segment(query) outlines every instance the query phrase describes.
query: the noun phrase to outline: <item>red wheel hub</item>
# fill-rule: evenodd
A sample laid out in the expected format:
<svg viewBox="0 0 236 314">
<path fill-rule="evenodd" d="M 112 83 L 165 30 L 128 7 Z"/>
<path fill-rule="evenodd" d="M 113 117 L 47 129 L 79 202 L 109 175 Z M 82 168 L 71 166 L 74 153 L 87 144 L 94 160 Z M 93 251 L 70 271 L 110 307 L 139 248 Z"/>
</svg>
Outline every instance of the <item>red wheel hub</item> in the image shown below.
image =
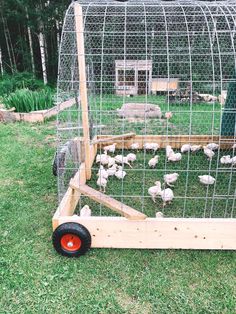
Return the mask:
<svg viewBox="0 0 236 314">
<path fill-rule="evenodd" d="M 82 243 L 80 239 L 77 235 L 73 234 L 66 234 L 62 236 L 61 240 L 61 244 L 62 248 L 68 251 L 75 251 L 79 249 L 80 249 Z"/>
</svg>

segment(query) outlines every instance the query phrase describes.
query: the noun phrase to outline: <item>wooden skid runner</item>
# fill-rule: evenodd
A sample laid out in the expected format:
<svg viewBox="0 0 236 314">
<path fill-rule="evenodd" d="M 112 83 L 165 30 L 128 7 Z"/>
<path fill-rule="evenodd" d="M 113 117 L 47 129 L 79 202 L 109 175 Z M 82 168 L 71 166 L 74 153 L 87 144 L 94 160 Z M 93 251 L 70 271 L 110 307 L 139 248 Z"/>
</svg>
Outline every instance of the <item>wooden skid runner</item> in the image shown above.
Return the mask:
<svg viewBox="0 0 236 314">
<path fill-rule="evenodd" d="M 70 184 L 70 187 L 76 190 L 82 194 L 89 197 L 90 198 L 99 203 L 104 205 L 131 220 L 142 220 L 146 218 L 147 216 L 140 212 L 116 200 L 92 188 L 86 185 L 77 186 L 77 185 L 73 183 L 73 179 Z"/>
<path fill-rule="evenodd" d="M 58 219 L 58 224 L 69 222 L 76 222 L 81 224 L 88 229 L 92 237 L 92 248 L 127 248 L 150 249 L 207 249 L 236 250 L 236 219 L 207 219 L 201 218 L 197 219 L 185 218 L 148 218 L 144 220 L 135 221 L 120 217 L 84 217 L 75 216 L 71 217 L 62 217 Z"/>
</svg>

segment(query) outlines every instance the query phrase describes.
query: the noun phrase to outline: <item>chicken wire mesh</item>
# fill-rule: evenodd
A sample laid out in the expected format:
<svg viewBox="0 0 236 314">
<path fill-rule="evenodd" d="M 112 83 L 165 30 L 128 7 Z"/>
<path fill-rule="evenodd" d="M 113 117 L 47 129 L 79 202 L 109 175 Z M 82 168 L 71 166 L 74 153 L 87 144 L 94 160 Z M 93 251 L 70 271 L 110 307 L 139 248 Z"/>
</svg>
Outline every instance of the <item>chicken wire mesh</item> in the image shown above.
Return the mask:
<svg viewBox="0 0 236 314">
<path fill-rule="evenodd" d="M 231 159 L 235 154 L 236 148 L 232 148 L 235 143 L 236 91 L 236 56 L 235 52 L 236 28 L 236 4 L 232 2 L 209 2 L 187 1 L 164 2 L 158 1 L 130 1 L 123 3 L 112 0 L 108 1 L 79 1 L 83 13 L 87 93 L 88 97 L 90 140 L 97 136 L 119 135 L 131 132 L 143 136 L 144 145 L 150 135 L 162 135 L 162 148 L 158 150 L 159 160 L 155 168 L 151 169 L 148 164 L 153 155 L 151 151 L 141 148 L 136 151 L 123 147 L 110 156 L 125 155 L 131 152 L 136 154 L 137 159 L 130 168 L 125 165 L 126 176 L 122 179 L 109 177 L 106 188 L 106 194 L 152 217 L 160 210 L 168 217 L 235 217 L 236 179 L 234 163 L 222 164 L 221 157 L 229 155 Z M 75 1 L 70 6 L 65 17 L 60 51 L 58 85 L 58 109 L 63 101 L 75 98 L 75 105 L 58 113 L 57 131 L 58 135 L 58 193 L 60 202 L 68 187 L 69 181 L 84 160 L 82 117 L 79 88 L 79 75 L 75 5 L 79 3 Z M 214 157 L 209 161 L 202 149 L 195 153 L 190 151 L 181 154 L 181 161 L 171 162 L 167 160 L 165 148 L 171 136 L 176 136 L 176 146 L 184 135 L 188 137 L 188 144 L 198 145 L 198 135 L 201 140 L 207 135 L 206 144 L 213 141 L 221 147 L 214 151 Z M 147 190 L 158 180 L 163 184 L 163 175 L 176 173 L 180 176 L 172 188 L 174 195 L 172 203 L 164 207 L 159 197 L 154 204 Z M 85 203 L 91 206 L 93 215 L 115 215 L 110 210 L 82 195 L 78 205 L 78 211 Z M 94 163 L 92 169 L 92 178 L 86 183 L 94 188 L 99 189 L 96 183 L 99 164 Z M 217 181 L 212 185 L 204 185 L 199 182 L 198 175 L 211 175 Z M 123 104 L 143 104 L 142 110 L 138 107 L 122 111 Z M 158 112 L 154 112 L 155 117 L 150 117 L 149 105 L 154 105 Z M 99 146 L 98 155 L 104 152 Z M 180 152 L 181 145 L 173 151 Z"/>
</svg>

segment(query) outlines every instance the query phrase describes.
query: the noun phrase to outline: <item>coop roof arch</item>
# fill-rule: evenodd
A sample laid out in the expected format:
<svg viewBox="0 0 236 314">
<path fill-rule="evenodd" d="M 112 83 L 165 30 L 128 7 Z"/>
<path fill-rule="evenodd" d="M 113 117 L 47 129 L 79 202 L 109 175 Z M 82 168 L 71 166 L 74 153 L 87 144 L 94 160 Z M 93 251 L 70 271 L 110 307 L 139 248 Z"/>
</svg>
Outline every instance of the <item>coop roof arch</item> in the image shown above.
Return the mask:
<svg viewBox="0 0 236 314">
<path fill-rule="evenodd" d="M 142 60 L 152 61 L 152 78 L 165 77 L 169 79 L 178 78 L 181 82 L 189 83 L 192 88 L 199 82 L 213 85 L 213 89 L 225 89 L 224 84 L 235 79 L 236 58 L 235 45 L 236 19 L 235 21 L 236 4 L 231 2 L 176 1 L 172 2 L 152 1 L 134 1 L 120 2 L 112 0 L 109 1 L 74 1 L 70 6 L 67 12 L 62 33 L 62 42 L 60 51 L 59 72 L 59 89 L 62 93 L 78 89 L 79 81 L 76 37 L 75 6 L 81 5 L 83 13 L 85 48 L 85 55 L 88 87 L 98 94 L 108 87 L 115 92 L 115 64 L 117 60 L 129 61 Z"/>
</svg>

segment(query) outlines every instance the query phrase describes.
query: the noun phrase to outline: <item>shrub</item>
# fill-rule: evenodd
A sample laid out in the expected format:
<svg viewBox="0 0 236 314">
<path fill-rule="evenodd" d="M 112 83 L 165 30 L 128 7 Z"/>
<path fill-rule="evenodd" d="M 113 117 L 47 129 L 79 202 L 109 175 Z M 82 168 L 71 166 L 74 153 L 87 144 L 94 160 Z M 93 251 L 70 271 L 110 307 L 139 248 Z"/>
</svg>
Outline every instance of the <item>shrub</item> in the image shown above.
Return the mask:
<svg viewBox="0 0 236 314">
<path fill-rule="evenodd" d="M 35 78 L 32 73 L 24 72 L 18 73 L 13 74 L 15 75 L 4 75 L 0 80 L 0 96 L 4 96 L 8 95 L 18 89 L 28 88 L 29 89 L 35 91 L 33 90 L 43 89 L 44 85 L 42 81 Z"/>
<path fill-rule="evenodd" d="M 39 91 L 32 91 L 26 88 L 22 89 L 19 89 L 9 95 L 8 97 L 4 98 L 4 103 L 6 107 L 6 108 L 11 109 L 9 108 L 15 107 L 16 108 L 15 112 L 27 112 L 39 110 L 42 110 L 50 108 L 54 106 L 53 93 L 51 89 L 47 88 L 43 90 Z"/>
</svg>

